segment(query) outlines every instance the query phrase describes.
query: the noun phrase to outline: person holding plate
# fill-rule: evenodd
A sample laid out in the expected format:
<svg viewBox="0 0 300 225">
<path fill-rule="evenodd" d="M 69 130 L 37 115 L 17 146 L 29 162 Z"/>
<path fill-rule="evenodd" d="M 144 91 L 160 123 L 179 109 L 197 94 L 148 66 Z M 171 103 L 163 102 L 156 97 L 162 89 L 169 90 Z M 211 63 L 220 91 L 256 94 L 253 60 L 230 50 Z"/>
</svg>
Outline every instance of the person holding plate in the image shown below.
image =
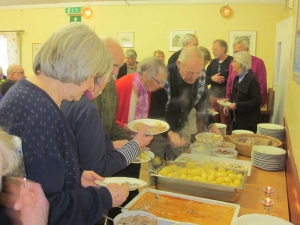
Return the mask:
<svg viewBox="0 0 300 225">
<path fill-rule="evenodd" d="M 226 116 L 230 115 L 229 114 L 229 110 L 233 111 L 232 112 L 231 131 L 237 129 L 249 130 L 256 133 L 257 128 L 257 124 L 260 123 L 260 107 L 262 99 L 261 97 L 260 86 L 255 75 L 251 69 L 251 55 L 246 51 L 241 51 L 234 54 L 234 58 L 231 63 L 233 71 L 238 75 L 235 78 L 232 86 L 232 90 L 229 101 L 231 102 L 230 106 L 224 107 L 223 111 Z"/>
<path fill-rule="evenodd" d="M 184 48 L 183 48 L 177 62 L 168 66 L 169 75 L 167 81 L 169 82 L 163 87 L 165 88 L 157 91 L 152 94 L 149 116 L 149 118 L 166 120 L 170 126 L 170 130 L 164 134 L 156 135 L 150 145 L 150 149 L 154 152 L 156 156 L 160 158 L 160 165 L 165 157 L 165 155 L 167 160 L 174 160 L 183 152 L 188 148 L 191 136 L 189 127 L 187 122 L 189 114 L 194 107 L 198 115 L 205 125 L 209 132 L 220 134 L 220 132 L 214 123 L 214 119 L 210 107 L 209 93 L 205 82 L 206 76 L 204 71 L 203 73 L 204 56 L 200 49 L 194 46 L 189 46 Z M 158 166 L 156 162 L 152 163 Z"/>
<path fill-rule="evenodd" d="M 26 173 L 28 179 L 41 184 L 50 206 L 48 221 L 48 225 L 69 225 L 94 224 L 102 216 L 104 211 L 112 207 L 122 204 L 129 194 L 129 185 L 109 184 L 105 187 L 100 187 L 93 182 L 104 178 L 91 171 L 83 170 L 80 164 L 76 140 L 68 122 L 60 109 L 63 100 L 74 101 L 79 101 L 86 90 L 94 88 L 94 80 L 96 76 L 104 76 L 112 70 L 112 64 L 111 57 L 104 44 L 95 33 L 86 25 L 82 23 L 69 23 L 56 31 L 43 44 L 34 59 L 33 65 L 34 75 L 19 81 L 8 91 L 0 103 L 0 124 L 6 132 L 21 138 Z M 3 209 L 0 213 L 0 221 L 7 216 Z"/>
<path fill-rule="evenodd" d="M 143 60 L 137 65 L 137 69 L 136 73 L 126 75 L 121 78 L 116 80 L 116 86 L 118 98 L 118 105 L 117 110 L 116 119 L 119 125 L 130 134 L 135 133 L 128 128 L 128 123 L 134 120 L 139 119 L 144 119 L 148 118 L 148 113 L 150 105 L 151 96 L 152 92 L 164 87 L 164 85 L 167 75 L 167 68 L 162 60 L 158 58 L 151 57 Z M 141 165 L 136 163 L 132 163 L 124 169 L 118 173 L 113 176 L 117 176 L 139 178 Z M 128 198 L 122 205 L 126 205 L 130 201 L 138 194 L 138 190 L 134 191 L 131 191 Z M 118 214 L 122 211 L 119 210 L 121 209 L 113 208 L 114 212 L 112 210 L 109 215 L 114 218 Z"/>
<path fill-rule="evenodd" d="M 94 89 L 88 89 L 80 100 L 76 102 L 64 101 L 61 108 L 68 121 L 75 136 L 78 148 L 79 161 L 85 170 L 91 170 L 104 177 L 109 177 L 125 168 L 137 157 L 141 154 L 141 149 L 149 144 L 153 137 L 151 136 L 145 136 L 146 126 L 130 141 L 121 146 L 116 149 L 113 144 L 110 137 L 102 123 L 97 108 L 92 102 L 92 100 L 100 95 L 106 86 L 106 85 L 118 71 L 118 64 L 116 58 L 123 55 L 123 51 L 117 42 L 110 38 L 103 39 L 108 50 L 111 54 L 114 67 L 112 71 L 108 71 L 107 76 L 100 74 L 95 77 L 95 82 Z M 97 224 L 104 224 L 104 219 L 97 221 Z"/>
</svg>

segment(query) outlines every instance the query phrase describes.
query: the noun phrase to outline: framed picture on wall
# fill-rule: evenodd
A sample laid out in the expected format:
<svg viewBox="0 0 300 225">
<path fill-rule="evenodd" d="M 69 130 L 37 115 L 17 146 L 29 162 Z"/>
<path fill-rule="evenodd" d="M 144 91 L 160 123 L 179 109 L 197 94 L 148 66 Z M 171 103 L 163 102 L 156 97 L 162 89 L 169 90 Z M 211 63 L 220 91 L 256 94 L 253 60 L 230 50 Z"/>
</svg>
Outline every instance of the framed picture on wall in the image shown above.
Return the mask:
<svg viewBox="0 0 300 225">
<path fill-rule="evenodd" d="M 118 32 L 118 36 L 117 34 L 118 40 L 119 40 L 122 47 L 126 48 L 130 48 L 134 47 L 134 32 Z"/>
<path fill-rule="evenodd" d="M 34 58 L 39 50 L 42 44 L 40 43 L 32 43 L 32 60 L 34 60 Z"/>
<path fill-rule="evenodd" d="M 181 49 L 182 47 L 182 41 L 183 37 L 187 34 L 195 34 L 195 31 L 193 30 L 171 30 L 169 34 L 169 51 L 177 51 Z"/>
<path fill-rule="evenodd" d="M 293 66 L 293 78 L 296 83 L 300 84 L 300 10 L 300 3 L 299 1 L 298 6 L 297 14 L 296 25 L 295 38 L 294 49 Z"/>
<path fill-rule="evenodd" d="M 235 41 L 239 39 L 243 39 L 246 40 L 249 45 L 249 51 L 251 55 L 255 56 L 256 48 L 256 31 L 230 31 L 229 45 L 228 48 L 229 55 L 233 56 L 233 45 Z"/>
</svg>

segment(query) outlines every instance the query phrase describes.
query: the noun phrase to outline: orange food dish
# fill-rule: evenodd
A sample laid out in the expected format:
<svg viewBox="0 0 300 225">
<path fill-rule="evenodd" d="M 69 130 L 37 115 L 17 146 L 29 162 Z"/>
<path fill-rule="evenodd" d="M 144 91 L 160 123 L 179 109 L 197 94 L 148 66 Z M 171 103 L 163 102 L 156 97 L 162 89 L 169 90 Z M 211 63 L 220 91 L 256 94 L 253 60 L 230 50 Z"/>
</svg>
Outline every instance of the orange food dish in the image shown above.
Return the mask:
<svg viewBox="0 0 300 225">
<path fill-rule="evenodd" d="M 129 209 L 143 209 L 153 214 L 158 217 L 181 222 L 189 222 L 204 225 L 230 225 L 235 211 L 234 207 L 229 207 L 217 205 L 208 204 L 167 195 L 159 194 L 161 199 L 156 198 L 154 193 L 147 192 L 136 202 Z"/>
<path fill-rule="evenodd" d="M 136 123 L 135 123 L 133 127 L 135 131 L 136 130 L 138 132 L 146 125 L 148 125 L 147 132 L 148 133 L 158 133 L 162 132 L 166 129 L 166 125 L 161 124 L 155 125 L 157 126 L 151 125 L 150 125 L 140 122 Z"/>
</svg>

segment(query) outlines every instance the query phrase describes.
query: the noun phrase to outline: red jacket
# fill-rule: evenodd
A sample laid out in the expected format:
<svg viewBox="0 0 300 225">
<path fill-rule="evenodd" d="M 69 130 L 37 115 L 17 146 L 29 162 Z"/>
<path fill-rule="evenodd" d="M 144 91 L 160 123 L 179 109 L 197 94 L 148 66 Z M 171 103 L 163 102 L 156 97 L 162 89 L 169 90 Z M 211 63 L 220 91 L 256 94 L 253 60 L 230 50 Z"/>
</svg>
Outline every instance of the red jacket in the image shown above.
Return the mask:
<svg viewBox="0 0 300 225">
<path fill-rule="evenodd" d="M 118 99 L 118 104 L 116 116 L 116 121 L 120 126 L 122 128 L 129 122 L 128 119 L 130 103 L 131 94 L 133 89 L 133 80 L 134 74 L 128 74 L 115 81 L 117 91 Z M 151 99 L 151 92 L 148 92 L 148 101 L 149 103 L 148 108 L 148 112 L 149 110 Z"/>
</svg>

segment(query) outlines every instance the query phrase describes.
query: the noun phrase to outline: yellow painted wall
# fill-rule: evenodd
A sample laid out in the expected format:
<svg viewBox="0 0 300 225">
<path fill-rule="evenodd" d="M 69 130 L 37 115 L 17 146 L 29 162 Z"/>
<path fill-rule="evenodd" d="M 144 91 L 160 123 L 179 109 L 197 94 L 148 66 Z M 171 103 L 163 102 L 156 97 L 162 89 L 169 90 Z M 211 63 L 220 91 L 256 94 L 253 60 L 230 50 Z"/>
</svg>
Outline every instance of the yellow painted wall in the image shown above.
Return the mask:
<svg viewBox="0 0 300 225">
<path fill-rule="evenodd" d="M 229 43 L 229 30 L 257 30 L 256 55 L 264 60 L 268 71 L 268 86 L 272 86 L 273 81 L 274 63 L 274 48 L 276 23 L 284 18 L 285 12 L 282 5 L 230 5 L 234 13 L 231 19 L 224 19 L 219 12 L 222 5 L 139 5 L 137 6 L 98 6 L 92 7 L 94 14 L 92 18 L 88 19 L 83 18 L 83 21 L 95 29 L 96 33 L 100 36 L 116 36 L 118 31 L 131 31 L 135 32 L 135 49 L 138 55 L 138 60 L 152 55 L 155 50 L 159 49 L 165 52 L 167 60 L 173 52 L 168 52 L 169 30 L 195 30 L 200 44 L 210 49 L 213 41 L 218 38 L 224 39 Z M 13 10 L 1 11 L 1 17 L 6 19 L 0 21 L 0 30 L 7 30 L 22 29 L 26 31 L 22 36 L 22 64 L 28 75 L 31 74 L 32 56 L 32 43 L 37 43 L 42 42 L 57 28 L 69 22 L 69 16 L 65 14 L 64 8 L 58 8 L 54 9 L 35 9 Z"/>
<path fill-rule="evenodd" d="M 275 45 L 275 35 L 276 23 L 290 16 L 291 11 L 285 11 L 283 5 L 229 5 L 233 10 L 233 16 L 229 19 L 225 19 L 219 14 L 219 10 L 222 5 L 215 4 L 213 5 L 150 5 L 128 6 L 99 6 L 91 7 L 94 13 L 93 17 L 89 19 L 83 18 L 83 21 L 95 29 L 96 33 L 100 36 L 116 36 L 118 31 L 131 31 L 135 32 L 135 49 L 138 54 L 138 60 L 152 55 L 153 51 L 159 49 L 165 52 L 167 60 L 172 53 L 168 51 L 169 30 L 195 30 L 201 45 L 211 49 L 212 41 L 219 38 L 229 41 L 229 31 L 234 30 L 257 30 L 256 55 L 264 60 L 267 68 L 268 76 L 268 86 L 272 87 L 273 81 Z M 53 9 L 39 9 L 7 10 L 1 11 L 0 30 L 26 30 L 22 37 L 22 54 L 21 58 L 23 67 L 28 75 L 32 74 L 32 43 L 42 43 L 46 38 L 50 36 L 55 29 L 69 22 L 69 16 L 64 13 L 64 8 L 57 8 Z M 292 69 L 289 75 L 289 82 L 286 117 L 289 125 L 294 153 L 298 168 L 300 168 L 300 151 L 297 151 L 300 144 L 300 116 L 298 116 L 300 111 L 300 86 L 292 80 Z"/>
<path fill-rule="evenodd" d="M 289 128 L 290 136 L 292 144 L 293 153 L 297 169 L 298 169 L 298 174 L 300 180 L 300 150 L 299 152 L 300 144 L 300 137 L 299 139 L 300 131 L 300 85 L 296 83 L 293 79 L 293 61 L 292 59 L 290 73 L 288 78 L 289 80 L 287 98 L 286 113 L 286 117 Z M 294 1 L 295 7 L 295 14 L 296 16 L 297 14 L 297 10 L 299 2 L 299 0 L 295 0 L 297 1 Z M 296 23 L 297 17 L 295 16 L 294 21 L 294 33 L 296 30 Z M 292 52 L 292 57 L 293 59 L 294 51 L 294 39 L 293 37 Z"/>
<path fill-rule="evenodd" d="M 229 31 L 234 30 L 257 30 L 256 55 L 264 60 L 267 68 L 268 76 L 268 86 L 272 87 L 273 83 L 276 23 L 290 16 L 294 12 L 290 10 L 285 11 L 282 5 L 229 5 L 233 10 L 233 16 L 229 19 L 224 19 L 219 13 L 221 5 L 140 5 L 138 6 L 98 6 L 92 7 L 94 14 L 92 18 L 88 19 L 83 18 L 83 21 L 95 29 L 96 33 L 100 36 L 116 36 L 118 31 L 131 31 L 135 32 L 135 45 L 134 49 L 138 52 L 138 60 L 152 55 L 153 51 L 159 49 L 165 52 L 167 61 L 172 52 L 168 52 L 169 30 L 195 30 L 200 44 L 210 49 L 213 41 L 218 38 L 224 39 L 229 43 Z M 26 30 L 22 37 L 22 64 L 28 75 L 32 74 L 32 43 L 41 43 L 57 28 L 69 22 L 69 16 L 64 13 L 64 8 L 57 8 L 53 9 L 35 9 L 13 10 L 5 10 L 1 11 L 0 30 Z M 292 80 L 292 68 L 289 77 L 289 83 L 286 115 L 290 130 L 296 163 L 298 168 L 300 168 L 300 140 L 299 136 L 300 118 L 299 114 L 300 110 L 300 86 Z M 295 0 L 295 7 L 300 0 Z"/>
</svg>

